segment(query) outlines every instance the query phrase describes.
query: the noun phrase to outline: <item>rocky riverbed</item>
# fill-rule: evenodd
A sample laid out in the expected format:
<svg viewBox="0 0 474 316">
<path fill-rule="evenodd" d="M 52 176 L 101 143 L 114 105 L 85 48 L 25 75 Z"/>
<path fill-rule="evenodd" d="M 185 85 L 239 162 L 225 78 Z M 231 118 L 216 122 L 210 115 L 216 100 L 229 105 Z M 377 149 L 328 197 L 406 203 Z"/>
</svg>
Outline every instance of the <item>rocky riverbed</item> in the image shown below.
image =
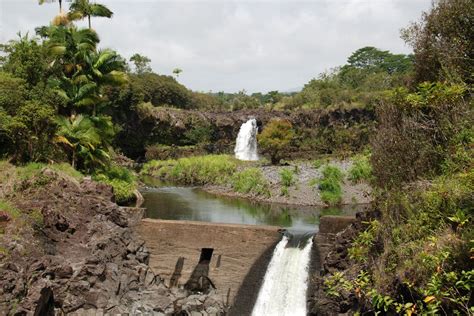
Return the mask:
<svg viewBox="0 0 474 316">
<path fill-rule="evenodd" d="M 193 315 L 218 315 L 224 312 L 225 306 L 215 292 L 204 294 L 167 287 L 161 278 L 148 265 L 149 253 L 144 243 L 135 232 L 134 226 L 141 218 L 142 214 L 140 209 L 118 207 L 115 202 L 111 187 L 86 179 L 79 181 L 50 169 L 44 169 L 37 175 L 27 180 L 14 182 L 6 181 L 0 184 L 0 198 L 15 206 L 15 213 L 1 211 L 0 258 L 0 314 L 35 315 L 70 314 L 84 315 L 128 313 L 132 314 L 143 313 Z M 14 172 L 14 167 L 9 171 L 2 170 L 4 179 L 8 179 L 8 172 Z"/>
</svg>

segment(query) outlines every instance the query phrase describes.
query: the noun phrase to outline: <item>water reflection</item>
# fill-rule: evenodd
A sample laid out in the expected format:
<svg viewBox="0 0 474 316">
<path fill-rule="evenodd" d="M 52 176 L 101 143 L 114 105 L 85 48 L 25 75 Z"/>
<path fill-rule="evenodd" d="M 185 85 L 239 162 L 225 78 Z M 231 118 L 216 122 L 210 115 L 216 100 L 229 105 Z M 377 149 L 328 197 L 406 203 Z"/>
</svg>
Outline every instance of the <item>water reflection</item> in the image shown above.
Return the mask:
<svg viewBox="0 0 474 316">
<path fill-rule="evenodd" d="M 154 218 L 176 220 L 189 220 L 222 223 L 281 226 L 294 231 L 317 231 L 320 215 L 331 215 L 354 214 L 360 208 L 330 208 L 296 207 L 276 204 L 258 203 L 243 199 L 216 196 L 203 191 L 197 188 L 165 186 L 156 188 L 148 188 L 142 192 L 145 198 L 144 206 L 147 210 L 147 217 Z"/>
</svg>

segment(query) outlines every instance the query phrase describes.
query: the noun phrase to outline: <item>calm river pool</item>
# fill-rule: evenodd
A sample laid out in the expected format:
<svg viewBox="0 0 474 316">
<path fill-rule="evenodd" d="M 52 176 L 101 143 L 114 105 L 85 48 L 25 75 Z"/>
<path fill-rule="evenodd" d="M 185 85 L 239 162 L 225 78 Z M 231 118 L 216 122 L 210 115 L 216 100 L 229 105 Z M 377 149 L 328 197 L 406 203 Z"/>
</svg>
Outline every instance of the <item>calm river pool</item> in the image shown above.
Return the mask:
<svg viewBox="0 0 474 316">
<path fill-rule="evenodd" d="M 324 208 L 293 206 L 277 204 L 259 203 L 244 199 L 217 196 L 206 192 L 198 188 L 165 186 L 161 187 L 144 189 L 142 193 L 145 199 L 146 217 L 150 218 L 170 220 L 186 220 L 222 223 L 281 226 L 292 231 L 317 231 L 320 215 L 351 215 L 361 210 L 363 206 L 354 206 L 334 208 Z"/>
</svg>

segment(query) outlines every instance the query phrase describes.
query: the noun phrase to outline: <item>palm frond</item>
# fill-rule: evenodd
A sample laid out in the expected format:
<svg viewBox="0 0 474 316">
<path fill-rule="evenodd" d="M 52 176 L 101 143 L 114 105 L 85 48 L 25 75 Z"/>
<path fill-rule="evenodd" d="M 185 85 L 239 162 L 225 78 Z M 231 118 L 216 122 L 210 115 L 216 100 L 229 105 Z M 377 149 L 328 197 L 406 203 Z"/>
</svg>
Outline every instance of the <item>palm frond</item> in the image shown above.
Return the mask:
<svg viewBox="0 0 474 316">
<path fill-rule="evenodd" d="M 128 76 L 125 72 L 117 71 L 111 71 L 111 72 L 103 76 L 103 80 L 102 80 L 104 83 L 116 85 L 121 85 L 127 83 L 129 80 Z"/>
<path fill-rule="evenodd" d="M 76 102 L 77 101 L 81 101 L 79 100 L 83 99 L 88 96 L 97 88 L 97 84 L 93 82 L 89 82 L 91 83 L 87 83 L 80 87 L 75 97 Z"/>
<path fill-rule="evenodd" d="M 72 148 L 75 146 L 65 137 L 61 135 L 58 135 L 54 138 L 54 142 L 57 143 L 61 143 L 66 145 Z"/>
<path fill-rule="evenodd" d="M 110 18 L 113 16 L 113 12 L 110 10 L 105 6 L 101 4 L 93 3 L 95 4 L 90 4 L 90 8 L 91 16 L 100 17 L 105 17 Z"/>
</svg>

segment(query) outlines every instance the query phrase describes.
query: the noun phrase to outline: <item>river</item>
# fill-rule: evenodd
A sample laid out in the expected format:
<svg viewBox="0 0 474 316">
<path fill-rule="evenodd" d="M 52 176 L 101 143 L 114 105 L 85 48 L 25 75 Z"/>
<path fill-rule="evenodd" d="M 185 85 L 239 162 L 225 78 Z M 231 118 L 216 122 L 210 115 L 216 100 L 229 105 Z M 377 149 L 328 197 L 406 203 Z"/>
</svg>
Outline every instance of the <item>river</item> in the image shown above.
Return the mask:
<svg viewBox="0 0 474 316">
<path fill-rule="evenodd" d="M 261 203 L 254 202 L 246 199 L 217 196 L 206 192 L 199 188 L 194 187 L 163 186 L 154 188 L 150 187 L 143 190 L 142 193 L 145 199 L 146 217 L 151 218 L 170 220 L 183 220 L 238 224 L 265 225 L 281 226 L 291 231 L 301 232 L 308 231 L 314 232 L 318 230 L 319 219 L 321 215 L 354 215 L 361 207 L 346 207 L 328 208 L 314 207 Z"/>
</svg>

